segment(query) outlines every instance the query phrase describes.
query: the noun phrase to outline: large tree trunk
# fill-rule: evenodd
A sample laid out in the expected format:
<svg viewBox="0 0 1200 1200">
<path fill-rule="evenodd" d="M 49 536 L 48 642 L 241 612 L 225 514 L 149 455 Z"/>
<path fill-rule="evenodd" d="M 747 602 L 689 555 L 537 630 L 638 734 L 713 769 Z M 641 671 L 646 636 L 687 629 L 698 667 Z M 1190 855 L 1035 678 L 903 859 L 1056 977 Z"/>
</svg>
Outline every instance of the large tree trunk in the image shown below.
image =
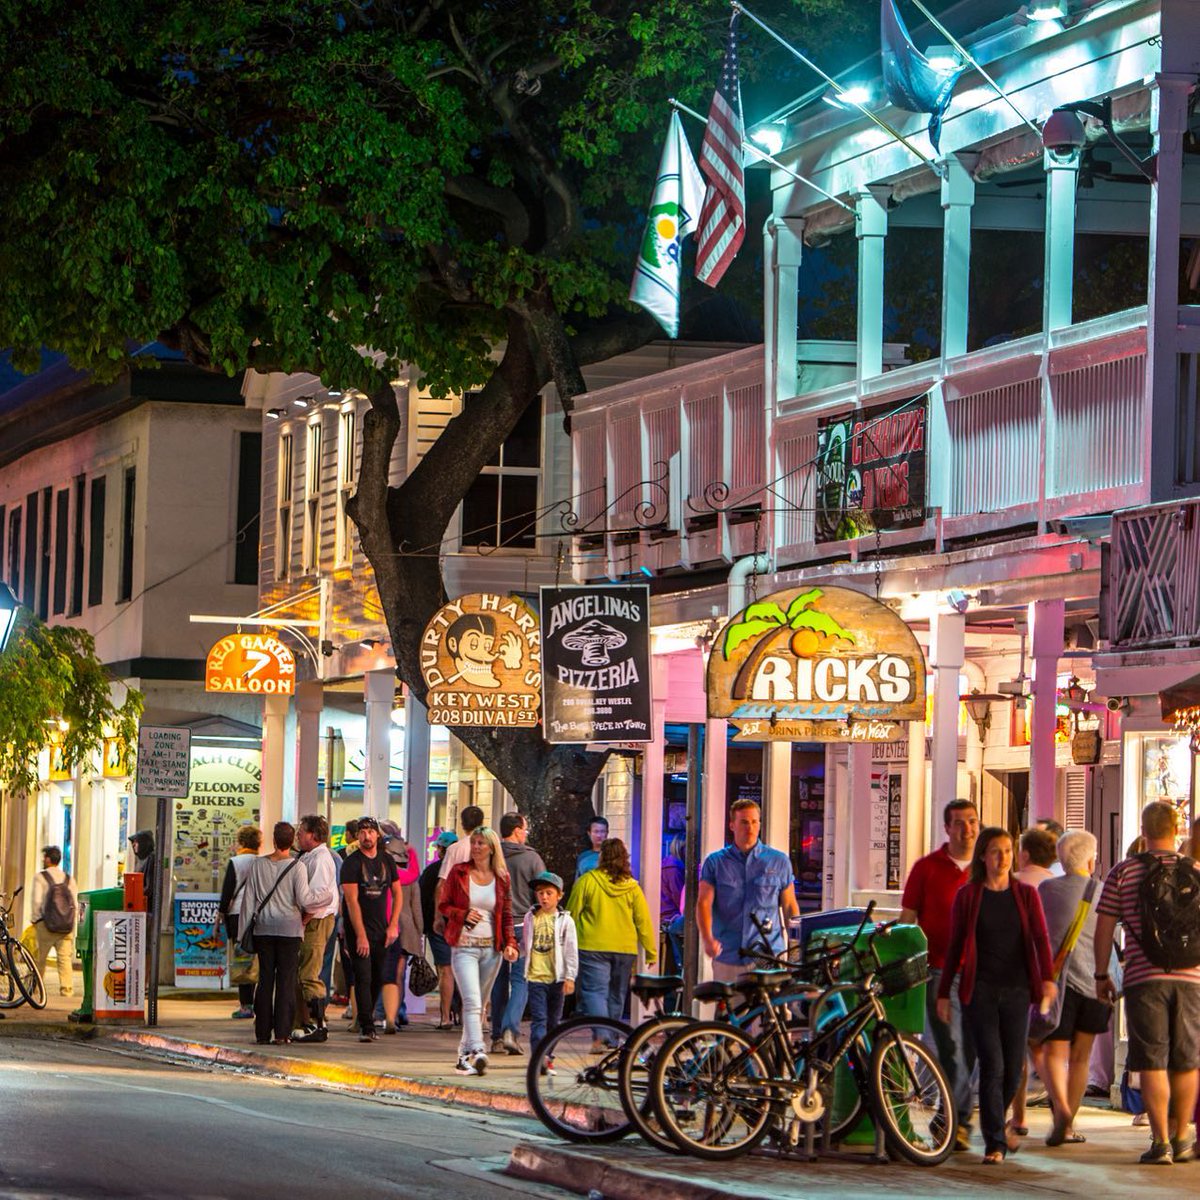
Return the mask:
<svg viewBox="0 0 1200 1200">
<path fill-rule="evenodd" d="M 447 599 L 438 554 L 447 527 L 468 489 L 546 381 L 535 359 L 527 324 L 516 316 L 510 319 L 507 349 L 496 371 L 474 403 L 453 419 L 419 464 L 398 488 L 388 487 L 388 469 L 401 424 L 396 396 L 390 382 L 382 379 L 373 390 L 363 427 L 363 451 L 357 491 L 349 509 L 372 567 L 391 637 L 397 675 L 422 702 L 427 694 L 419 663 L 419 641 L 429 620 Z M 531 839 L 553 870 L 569 877 L 592 810 L 591 791 L 607 756 L 576 746 L 547 746 L 538 730 L 486 729 L 470 727 L 453 731 L 507 789 L 531 824 Z"/>
</svg>

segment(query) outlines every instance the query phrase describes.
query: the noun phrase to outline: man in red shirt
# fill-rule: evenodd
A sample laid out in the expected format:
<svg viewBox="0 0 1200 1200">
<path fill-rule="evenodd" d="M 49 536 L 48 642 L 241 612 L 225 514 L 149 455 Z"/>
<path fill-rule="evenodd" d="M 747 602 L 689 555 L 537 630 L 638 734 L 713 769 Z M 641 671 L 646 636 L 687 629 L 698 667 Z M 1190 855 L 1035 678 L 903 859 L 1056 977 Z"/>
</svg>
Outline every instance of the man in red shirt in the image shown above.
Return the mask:
<svg viewBox="0 0 1200 1200">
<path fill-rule="evenodd" d="M 906 883 L 902 899 L 901 921 L 918 924 L 927 937 L 930 979 L 926 987 L 927 1010 L 926 1039 L 931 1040 L 954 1094 L 959 1116 L 955 1150 L 968 1150 L 972 1108 L 971 1077 L 975 1067 L 975 1048 L 963 1023 L 957 986 L 951 991 L 951 1016 L 948 1023 L 937 1019 L 936 1000 L 950 933 L 950 910 L 955 894 L 966 880 L 980 825 L 977 809 L 971 801 L 957 798 L 945 806 L 944 819 L 947 843 L 915 862 Z"/>
</svg>

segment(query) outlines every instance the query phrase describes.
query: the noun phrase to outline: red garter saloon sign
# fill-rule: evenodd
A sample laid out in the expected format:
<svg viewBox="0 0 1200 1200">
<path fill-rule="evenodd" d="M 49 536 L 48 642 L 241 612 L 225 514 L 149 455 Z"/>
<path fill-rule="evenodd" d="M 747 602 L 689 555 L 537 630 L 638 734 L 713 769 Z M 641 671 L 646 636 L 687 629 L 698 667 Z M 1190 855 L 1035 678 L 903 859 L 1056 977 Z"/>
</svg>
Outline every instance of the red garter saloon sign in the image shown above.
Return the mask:
<svg viewBox="0 0 1200 1200">
<path fill-rule="evenodd" d="M 532 609 L 518 597 L 494 594 L 469 594 L 447 603 L 432 618 L 422 636 L 420 656 L 423 677 L 427 687 L 426 703 L 430 725 L 508 728 L 537 727 L 540 715 L 541 683 L 541 654 L 538 621 Z"/>
<path fill-rule="evenodd" d="M 824 741 L 889 741 L 905 735 L 905 722 L 925 719 L 925 659 L 909 627 L 888 607 L 857 591 L 838 587 L 811 587 L 778 592 L 752 604 L 732 618 L 720 632 L 709 659 L 707 680 L 708 716 L 730 719 L 743 740 Z"/>
</svg>

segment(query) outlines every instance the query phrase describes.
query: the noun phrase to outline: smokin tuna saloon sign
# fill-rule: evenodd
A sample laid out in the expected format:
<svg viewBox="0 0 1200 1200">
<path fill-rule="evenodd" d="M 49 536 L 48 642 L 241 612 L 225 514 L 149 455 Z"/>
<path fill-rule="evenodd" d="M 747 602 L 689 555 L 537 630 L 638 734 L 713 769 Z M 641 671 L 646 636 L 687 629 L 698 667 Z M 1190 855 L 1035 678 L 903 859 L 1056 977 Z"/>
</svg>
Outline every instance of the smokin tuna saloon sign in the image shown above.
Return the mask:
<svg viewBox="0 0 1200 1200">
<path fill-rule="evenodd" d="M 906 733 L 904 722 L 925 719 L 925 659 L 913 633 L 893 610 L 861 593 L 836 586 L 780 591 L 752 604 L 732 618 L 721 631 L 710 655 L 707 680 L 708 716 L 729 718 L 738 730 L 737 738 L 759 741 L 890 741 Z"/>
</svg>

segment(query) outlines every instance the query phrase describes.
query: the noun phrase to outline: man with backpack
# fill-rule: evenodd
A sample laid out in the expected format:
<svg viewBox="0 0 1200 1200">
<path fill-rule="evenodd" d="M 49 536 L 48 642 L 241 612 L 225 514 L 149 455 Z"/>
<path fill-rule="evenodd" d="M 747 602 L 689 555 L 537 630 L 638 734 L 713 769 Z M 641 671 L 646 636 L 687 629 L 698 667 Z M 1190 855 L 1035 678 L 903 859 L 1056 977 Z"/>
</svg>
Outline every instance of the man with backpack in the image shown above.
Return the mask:
<svg viewBox="0 0 1200 1200">
<path fill-rule="evenodd" d="M 1125 1011 L 1129 1037 L 1128 1070 L 1138 1072 L 1152 1135 L 1151 1148 L 1141 1156 L 1141 1163 L 1160 1165 L 1189 1162 L 1195 1158 L 1195 1139 L 1191 1124 L 1196 1105 L 1200 1051 L 1200 870 L 1191 858 L 1176 853 L 1177 814 L 1172 804 L 1156 801 L 1145 805 L 1140 822 L 1147 849 L 1118 863 L 1107 877 L 1100 901 L 1094 937 L 1096 997 L 1113 1004 L 1117 993 L 1108 969 L 1116 923 L 1126 927 L 1124 983 Z"/>
<path fill-rule="evenodd" d="M 77 884 L 61 869 L 62 852 L 58 846 L 47 846 L 42 849 L 43 870 L 33 878 L 31 890 L 32 917 L 37 941 L 37 965 L 44 979 L 50 950 L 54 949 L 61 996 L 74 995 L 73 963 L 75 935 L 78 916 Z"/>
</svg>

